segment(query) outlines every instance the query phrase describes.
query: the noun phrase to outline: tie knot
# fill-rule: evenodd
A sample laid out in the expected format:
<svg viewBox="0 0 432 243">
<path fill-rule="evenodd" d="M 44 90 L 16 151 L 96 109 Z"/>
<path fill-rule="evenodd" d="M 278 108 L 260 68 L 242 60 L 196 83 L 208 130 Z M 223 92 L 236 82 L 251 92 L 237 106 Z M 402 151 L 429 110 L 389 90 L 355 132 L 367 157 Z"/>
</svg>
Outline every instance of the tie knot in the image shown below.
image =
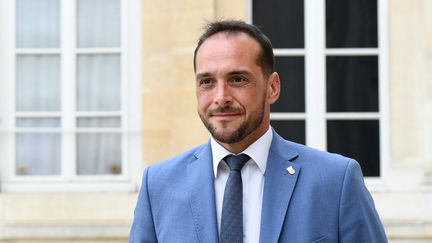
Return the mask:
<svg viewBox="0 0 432 243">
<path fill-rule="evenodd" d="M 239 154 L 241 155 L 227 155 L 224 159 L 228 165 L 230 169 L 230 170 L 241 171 L 242 168 L 245 164 L 250 158 L 248 155 L 244 154 Z"/>
</svg>

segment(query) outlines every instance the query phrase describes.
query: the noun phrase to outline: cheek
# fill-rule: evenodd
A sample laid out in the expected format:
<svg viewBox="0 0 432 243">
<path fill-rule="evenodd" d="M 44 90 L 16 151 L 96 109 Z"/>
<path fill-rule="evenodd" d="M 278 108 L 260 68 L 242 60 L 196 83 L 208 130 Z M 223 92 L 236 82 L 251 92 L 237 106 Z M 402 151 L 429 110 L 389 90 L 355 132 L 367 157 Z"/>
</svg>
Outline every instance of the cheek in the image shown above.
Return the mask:
<svg viewBox="0 0 432 243">
<path fill-rule="evenodd" d="M 237 94 L 236 99 L 237 103 L 245 109 L 248 110 L 253 110 L 260 106 L 264 97 L 263 96 L 262 92 L 245 92 Z"/>
<path fill-rule="evenodd" d="M 206 95 L 202 93 L 197 93 L 197 104 L 198 110 L 204 110 L 211 104 L 211 100 L 208 95 Z"/>
</svg>

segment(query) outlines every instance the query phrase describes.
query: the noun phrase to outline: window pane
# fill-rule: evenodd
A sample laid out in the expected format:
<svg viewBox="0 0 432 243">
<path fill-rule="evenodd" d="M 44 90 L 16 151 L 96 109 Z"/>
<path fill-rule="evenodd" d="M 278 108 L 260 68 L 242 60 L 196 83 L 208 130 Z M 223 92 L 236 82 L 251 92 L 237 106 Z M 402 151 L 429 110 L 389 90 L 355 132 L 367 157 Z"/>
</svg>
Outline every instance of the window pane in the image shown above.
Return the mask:
<svg viewBox="0 0 432 243">
<path fill-rule="evenodd" d="M 51 133 L 18 133 L 16 136 L 16 175 L 60 175 L 60 149 L 61 137 L 59 134 Z"/>
<path fill-rule="evenodd" d="M 284 0 L 253 0 L 253 24 L 259 26 L 264 33 L 269 37 L 272 42 L 274 48 L 304 48 L 304 0 L 292 0 L 288 1 Z"/>
<path fill-rule="evenodd" d="M 77 23 L 78 47 L 120 47 L 120 33 L 121 9 L 119 0 L 77 0 Z"/>
<path fill-rule="evenodd" d="M 328 48 L 369 47 L 377 47 L 377 0 L 326 0 L 326 39 Z"/>
<path fill-rule="evenodd" d="M 121 122 L 120 118 L 116 117 L 106 117 L 102 118 L 78 118 L 77 121 L 77 126 L 81 128 L 118 128 L 121 126 Z"/>
<path fill-rule="evenodd" d="M 305 90 L 304 81 L 305 77 L 304 70 L 304 57 L 276 57 L 275 67 L 280 76 L 281 80 L 281 93 L 279 99 L 276 103 L 271 106 L 271 112 L 305 112 Z"/>
<path fill-rule="evenodd" d="M 19 48 L 55 48 L 60 46 L 60 5 L 59 0 L 17 0 L 16 3 L 16 46 Z"/>
<path fill-rule="evenodd" d="M 271 125 L 275 130 L 278 133 L 284 138 L 286 139 L 297 143 L 306 144 L 305 125 L 305 121 L 289 120 L 271 120 Z"/>
<path fill-rule="evenodd" d="M 16 79 L 17 77 L 16 90 L 16 109 L 19 111 L 60 111 L 60 57 L 57 55 L 18 55 L 17 60 Z"/>
<path fill-rule="evenodd" d="M 81 133 L 77 135 L 77 156 L 78 160 L 77 171 L 78 175 L 89 175 L 112 174 L 121 174 L 122 170 L 121 163 L 121 134 L 95 133 Z"/>
<path fill-rule="evenodd" d="M 364 176 L 380 176 L 380 157 L 379 150 L 380 152 L 379 137 L 379 121 L 375 120 L 350 121 L 348 120 L 329 120 L 327 123 L 327 135 L 328 151 L 338 153 L 355 159 L 361 164 Z"/>
<path fill-rule="evenodd" d="M 16 122 L 16 126 L 19 127 L 28 127 L 26 128 L 36 127 L 53 128 L 60 127 L 60 119 L 58 118 L 17 118 Z"/>
<path fill-rule="evenodd" d="M 104 54 L 100 55 L 79 55 L 77 62 L 77 79 L 78 84 L 77 91 L 77 107 L 79 111 L 116 111 L 120 110 L 120 55 L 116 54 Z"/>
<path fill-rule="evenodd" d="M 378 111 L 379 104 L 378 89 L 378 57 L 374 56 L 357 56 L 341 57 L 331 56 L 327 58 L 327 112 L 374 112 Z"/>
</svg>

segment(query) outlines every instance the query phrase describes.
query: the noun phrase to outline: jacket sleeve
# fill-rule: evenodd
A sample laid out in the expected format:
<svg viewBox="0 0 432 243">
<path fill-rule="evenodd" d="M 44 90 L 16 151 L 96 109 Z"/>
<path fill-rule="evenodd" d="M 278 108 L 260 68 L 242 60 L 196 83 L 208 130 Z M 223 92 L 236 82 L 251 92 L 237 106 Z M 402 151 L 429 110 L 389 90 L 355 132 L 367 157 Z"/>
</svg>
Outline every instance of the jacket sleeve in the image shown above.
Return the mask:
<svg viewBox="0 0 432 243">
<path fill-rule="evenodd" d="M 137 204 L 134 213 L 134 220 L 132 225 L 130 234 L 129 239 L 129 243 L 155 243 L 159 241 L 157 241 L 150 201 L 148 189 L 149 167 L 144 172 L 141 189 L 138 198 Z"/>
<path fill-rule="evenodd" d="M 385 233 L 384 228 L 381 222 L 378 214 L 375 208 L 374 202 L 370 193 L 366 187 L 364 181 L 360 166 L 356 161 L 350 160 L 347 166 L 343 182 L 340 201 L 339 224 L 339 242 L 344 243 L 383 243 L 388 242 Z"/>
</svg>

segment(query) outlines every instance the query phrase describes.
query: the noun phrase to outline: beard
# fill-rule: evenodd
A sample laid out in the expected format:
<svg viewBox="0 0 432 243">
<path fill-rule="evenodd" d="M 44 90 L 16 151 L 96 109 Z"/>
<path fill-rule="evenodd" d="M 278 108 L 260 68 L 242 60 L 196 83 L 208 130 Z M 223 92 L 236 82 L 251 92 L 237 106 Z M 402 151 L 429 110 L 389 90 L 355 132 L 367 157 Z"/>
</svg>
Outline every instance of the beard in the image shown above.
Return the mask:
<svg viewBox="0 0 432 243">
<path fill-rule="evenodd" d="M 224 130 L 228 125 L 227 123 L 223 123 L 221 129 L 217 129 L 209 120 L 208 118 L 211 117 L 212 113 L 220 113 L 227 112 L 232 113 L 245 114 L 244 110 L 240 108 L 230 107 L 219 107 L 215 109 L 209 111 L 204 114 L 199 113 L 200 118 L 205 126 L 212 136 L 215 139 L 220 142 L 228 144 L 233 144 L 241 141 L 249 135 L 254 131 L 260 126 L 264 119 L 265 100 L 264 98 L 259 109 L 251 113 L 250 117 L 243 121 L 241 123 L 235 131 L 229 134 L 224 134 Z"/>
</svg>

